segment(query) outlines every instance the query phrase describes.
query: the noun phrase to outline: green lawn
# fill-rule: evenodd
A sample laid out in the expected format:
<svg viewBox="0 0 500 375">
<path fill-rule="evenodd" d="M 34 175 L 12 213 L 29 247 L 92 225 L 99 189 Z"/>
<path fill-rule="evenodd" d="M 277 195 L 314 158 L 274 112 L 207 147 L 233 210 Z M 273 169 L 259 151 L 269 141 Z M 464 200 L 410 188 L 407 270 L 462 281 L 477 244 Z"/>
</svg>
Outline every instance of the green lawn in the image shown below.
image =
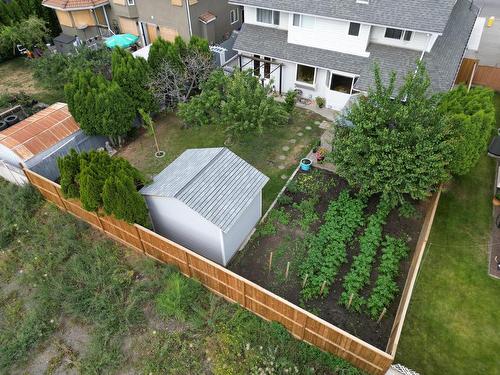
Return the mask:
<svg viewBox="0 0 500 375">
<path fill-rule="evenodd" d="M 467 176 L 455 179 L 442 196 L 437 212 L 430 238 L 428 248 L 421 267 L 398 349 L 396 361 L 426 375 L 437 374 L 471 375 L 476 374 L 500 374 L 499 358 L 500 352 L 500 335 L 498 331 L 500 320 L 500 281 L 488 276 L 488 245 L 492 215 L 492 186 L 494 178 L 494 162 L 484 155 L 472 173 Z M 495 97 L 497 109 L 497 123 L 500 127 L 500 94 Z"/>
<path fill-rule="evenodd" d="M 0 97 L 4 94 L 16 94 L 22 92 L 31 95 L 37 100 L 50 105 L 58 101 L 64 101 L 64 96 L 62 92 L 54 91 L 42 88 L 38 82 L 34 79 L 31 62 L 23 58 L 17 58 L 0 63 Z"/>
<path fill-rule="evenodd" d="M 323 131 L 314 123 L 325 119 L 319 115 L 308 110 L 296 109 L 292 122 L 284 127 L 266 130 L 262 135 L 250 134 L 244 136 L 232 144 L 228 146 L 231 150 L 268 176 L 270 181 L 263 190 L 263 205 L 265 209 L 270 205 L 286 182 L 281 176 L 285 175 L 289 177 L 298 164 L 301 158 L 305 156 L 319 139 Z M 159 159 L 154 158 L 154 144 L 153 137 L 145 134 L 138 137 L 120 151 L 119 155 L 126 158 L 136 167 L 149 175 L 156 174 L 169 164 L 185 150 L 191 148 L 218 147 L 224 146 L 226 137 L 221 127 L 183 128 L 182 123 L 174 114 L 161 115 L 156 121 L 158 137 L 161 149 L 166 152 L 166 157 Z M 283 150 L 284 146 L 290 147 L 288 151 Z M 296 139 L 296 143 L 288 142 L 292 139 Z M 280 156 L 285 157 L 282 161 Z M 309 131 L 306 127 L 310 127 Z"/>
</svg>

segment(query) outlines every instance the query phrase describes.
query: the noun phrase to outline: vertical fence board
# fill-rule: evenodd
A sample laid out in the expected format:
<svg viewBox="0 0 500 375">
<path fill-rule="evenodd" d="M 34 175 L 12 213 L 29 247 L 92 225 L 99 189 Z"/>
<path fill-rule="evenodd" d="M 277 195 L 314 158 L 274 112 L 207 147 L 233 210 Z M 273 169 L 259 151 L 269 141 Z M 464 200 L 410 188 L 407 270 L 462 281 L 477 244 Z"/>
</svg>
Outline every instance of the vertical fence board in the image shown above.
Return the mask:
<svg viewBox="0 0 500 375">
<path fill-rule="evenodd" d="M 274 294 L 215 263 L 151 231 L 136 224 L 132 225 L 108 216 L 102 217 L 84 210 L 78 201 L 64 199 L 60 193 L 59 185 L 42 177 L 31 171 L 25 170 L 28 179 L 47 199 L 122 243 L 139 251 L 161 262 L 177 266 L 182 273 L 198 280 L 213 292 L 231 301 L 239 304 L 248 310 L 265 319 L 279 322 L 296 337 L 347 360 L 369 373 L 376 375 L 384 375 L 394 360 L 393 356 L 369 344 Z"/>
</svg>

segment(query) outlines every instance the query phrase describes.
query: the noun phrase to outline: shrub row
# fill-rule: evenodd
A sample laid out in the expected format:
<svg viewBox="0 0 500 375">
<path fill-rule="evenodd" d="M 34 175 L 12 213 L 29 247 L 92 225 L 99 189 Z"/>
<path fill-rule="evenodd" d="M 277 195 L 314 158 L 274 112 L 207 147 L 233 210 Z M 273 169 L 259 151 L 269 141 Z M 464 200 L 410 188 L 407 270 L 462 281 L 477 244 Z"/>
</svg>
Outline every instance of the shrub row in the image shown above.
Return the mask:
<svg viewBox="0 0 500 375">
<path fill-rule="evenodd" d="M 386 219 L 393 206 L 387 199 L 382 198 L 375 213 L 370 216 L 367 226 L 363 234 L 359 239 L 360 249 L 359 255 L 356 256 L 349 272 L 344 278 L 343 286 L 344 290 L 340 298 L 340 303 L 356 311 L 360 311 L 365 302 L 364 298 L 359 293 L 369 282 L 373 264 L 375 258 L 382 241 L 382 230 Z"/>
<path fill-rule="evenodd" d="M 304 301 L 322 295 L 326 295 L 338 272 L 340 267 L 346 260 L 346 247 L 348 243 L 353 237 L 356 230 L 363 222 L 363 211 L 365 204 L 361 199 L 351 197 L 347 191 L 343 191 L 336 200 L 331 203 L 324 217 L 324 223 L 320 228 L 317 234 L 311 236 L 307 246 L 307 257 L 300 269 L 300 274 L 303 279 L 307 278 L 304 287 L 301 292 L 301 296 Z"/>
<path fill-rule="evenodd" d="M 399 265 L 401 260 L 408 255 L 409 248 L 404 240 L 395 238 L 387 235 L 383 247 L 383 253 L 378 270 L 378 277 L 367 303 L 368 312 L 373 319 L 377 319 L 385 308 L 387 308 L 394 298 L 399 289 L 395 280 L 399 272 Z"/>
</svg>

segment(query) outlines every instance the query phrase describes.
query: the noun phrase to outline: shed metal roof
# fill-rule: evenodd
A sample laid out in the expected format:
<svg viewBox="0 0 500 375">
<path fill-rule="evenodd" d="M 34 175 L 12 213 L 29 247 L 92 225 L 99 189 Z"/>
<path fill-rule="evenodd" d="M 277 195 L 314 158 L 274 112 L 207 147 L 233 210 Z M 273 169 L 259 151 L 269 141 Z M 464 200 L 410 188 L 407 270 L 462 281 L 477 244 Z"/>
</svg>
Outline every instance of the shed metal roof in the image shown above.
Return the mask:
<svg viewBox="0 0 500 375">
<path fill-rule="evenodd" d="M 153 196 L 174 198 L 179 200 L 227 233 L 232 226 L 270 179 L 227 148 L 209 148 L 207 149 L 188 149 L 153 179 L 153 183 L 141 189 L 141 194 L 148 196 Z"/>
<path fill-rule="evenodd" d="M 306 14 L 365 23 L 396 27 L 400 28 L 440 33 L 444 30 L 456 0 L 407 0 L 403 1 L 387 0 L 369 0 L 368 4 L 360 3 L 355 0 L 311 0 L 307 1 L 285 0 L 230 0 L 230 3 Z"/>
<path fill-rule="evenodd" d="M 80 130 L 79 126 L 72 116 L 69 112 L 67 104 L 63 103 L 55 103 L 47 108 L 0 132 L 0 144 L 6 147 L 19 156 L 22 161 L 26 161 L 38 154 L 46 150 L 71 135 Z"/>
</svg>

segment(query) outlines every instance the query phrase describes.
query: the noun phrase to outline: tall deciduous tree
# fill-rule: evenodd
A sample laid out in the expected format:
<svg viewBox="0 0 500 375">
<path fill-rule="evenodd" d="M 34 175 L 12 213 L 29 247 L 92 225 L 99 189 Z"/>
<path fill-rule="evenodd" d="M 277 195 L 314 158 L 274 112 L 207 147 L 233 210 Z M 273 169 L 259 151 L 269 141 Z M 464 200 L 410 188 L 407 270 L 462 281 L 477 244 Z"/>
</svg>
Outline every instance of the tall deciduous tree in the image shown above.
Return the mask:
<svg viewBox="0 0 500 375">
<path fill-rule="evenodd" d="M 419 63 L 416 72 L 409 74 L 403 86 L 396 93 L 395 86 L 395 74 L 391 75 L 390 81 L 386 86 L 382 83 L 379 67 L 374 68 L 375 86 L 369 92 L 367 98 L 362 98 L 351 107 L 345 118 L 339 120 L 336 125 L 332 156 L 339 174 L 347 179 L 350 184 L 369 194 L 382 193 L 401 200 L 406 193 L 415 199 L 424 199 L 437 185 L 449 179 L 448 167 L 451 149 L 449 127 L 437 109 L 437 100 L 427 93 L 430 81 L 423 64 Z"/>
<path fill-rule="evenodd" d="M 473 88 L 469 91 L 462 85 L 443 95 L 439 107 L 440 111 L 451 126 L 452 136 L 452 152 L 450 160 L 450 172 L 456 175 L 464 175 L 470 172 L 486 149 L 495 123 L 495 109 L 493 99 L 494 94 L 491 89 L 479 87 Z"/>
<path fill-rule="evenodd" d="M 34 45 L 43 45 L 45 36 L 48 35 L 48 30 L 45 21 L 35 16 L 31 16 L 31 17 L 7 26 L 0 26 L 0 56 L 7 56 L 15 54 L 15 48 L 17 44 L 21 44 L 30 49 Z"/>
</svg>

